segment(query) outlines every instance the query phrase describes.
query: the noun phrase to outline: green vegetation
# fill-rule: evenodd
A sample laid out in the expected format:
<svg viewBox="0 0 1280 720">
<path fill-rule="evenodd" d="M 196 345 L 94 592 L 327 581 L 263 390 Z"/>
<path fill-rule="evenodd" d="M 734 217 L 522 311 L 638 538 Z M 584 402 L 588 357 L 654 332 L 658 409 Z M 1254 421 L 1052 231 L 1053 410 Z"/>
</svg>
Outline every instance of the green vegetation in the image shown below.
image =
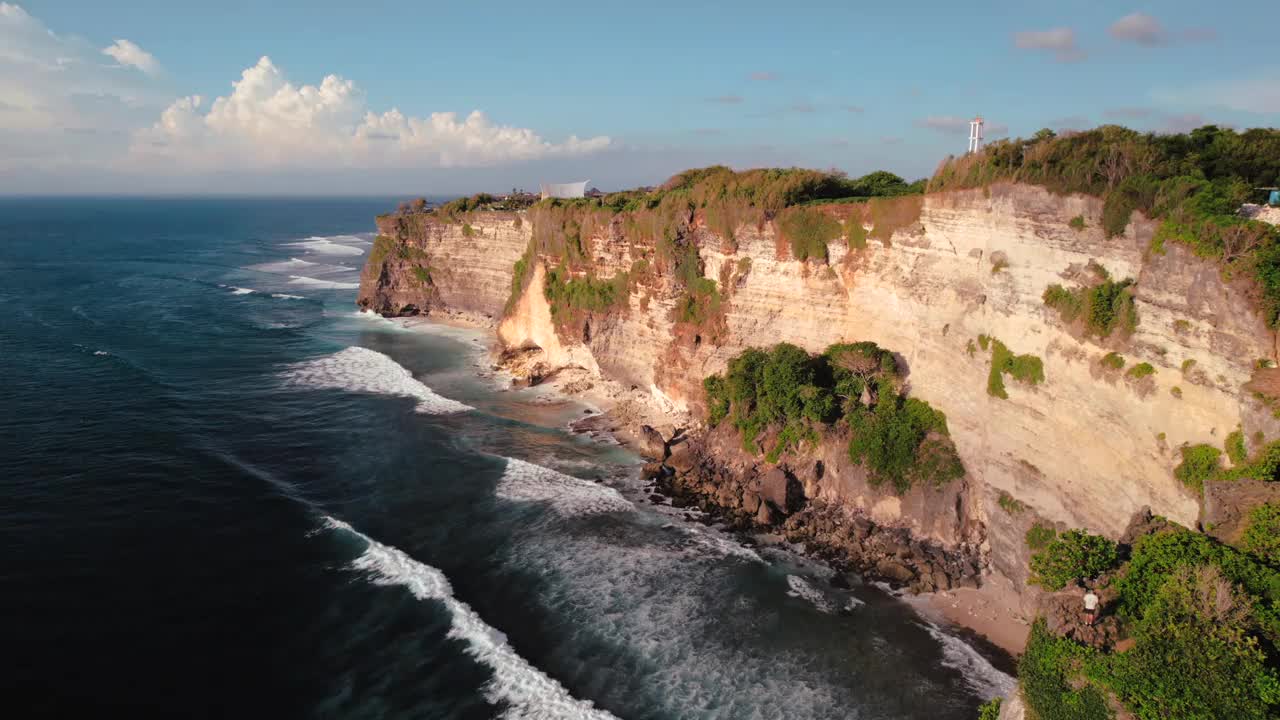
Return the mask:
<svg viewBox="0 0 1280 720">
<path fill-rule="evenodd" d="M 1196 364 L 1196 359 L 1189 358 L 1184 360 L 1181 366 L 1181 370 L 1184 374 L 1191 370 Z"/>
<path fill-rule="evenodd" d="M 998 503 L 1003 510 L 1012 516 L 1020 513 L 1026 509 L 1026 505 L 1005 491 L 1000 491 L 998 498 Z"/>
<path fill-rule="evenodd" d="M 1003 380 L 1005 374 L 1011 375 L 1015 379 L 1025 384 L 1034 385 L 1044 382 L 1043 360 L 1037 356 L 1028 354 L 1016 355 L 997 339 L 984 335 L 979 335 L 979 342 L 985 350 L 990 345 L 992 356 L 992 361 L 988 381 L 988 394 L 1003 399 L 1009 398 Z"/>
<path fill-rule="evenodd" d="M 1049 526 L 1044 525 L 1040 523 L 1035 523 L 1027 532 L 1025 536 L 1025 540 L 1028 547 L 1033 550 L 1041 550 L 1048 546 L 1057 536 L 1056 530 Z"/>
<path fill-rule="evenodd" d="M 1243 202 L 1263 200 L 1257 187 L 1280 185 L 1280 129 L 1253 129 L 1240 132 L 1208 125 L 1184 134 L 1143 134 L 1110 124 L 1085 132 L 1061 136 L 999 141 L 989 144 L 981 153 L 949 159 L 930 180 L 929 191 L 981 187 L 1002 179 L 1041 185 L 1056 193 L 1083 192 L 1104 198 L 1103 225 L 1108 237 L 1123 233 L 1135 209 L 1161 221 L 1153 250 L 1173 241 L 1185 245 L 1198 255 L 1217 259 L 1226 275 L 1242 271 L 1256 279 L 1262 290 L 1262 311 L 1273 327 L 1280 319 L 1280 231 L 1262 222 L 1240 218 L 1236 211 Z"/>
<path fill-rule="evenodd" d="M 388 236 L 380 234 L 376 237 L 370 250 L 366 264 L 372 267 L 378 267 L 384 263 L 388 255 L 394 252 L 397 244 L 395 240 Z"/>
<path fill-rule="evenodd" d="M 476 232 L 472 226 L 468 223 L 464 223 L 462 226 L 462 233 L 464 236 L 469 238 L 474 236 Z"/>
<path fill-rule="evenodd" d="M 1175 477 L 1188 487 L 1196 491 L 1198 496 L 1203 494 L 1203 487 L 1205 482 L 1215 477 L 1220 469 L 1219 459 L 1222 452 L 1211 445 L 1200 444 L 1192 446 L 1185 446 L 1181 448 L 1182 461 L 1174 470 Z"/>
<path fill-rule="evenodd" d="M 1174 398 L 1181 399 L 1183 396 L 1183 392 L 1180 386 L 1174 386 L 1170 388 L 1170 393 Z"/>
<path fill-rule="evenodd" d="M 1109 353 L 1102 358 L 1101 363 L 1103 366 L 1113 370 L 1121 370 L 1125 365 L 1126 361 L 1124 357 L 1115 351 Z"/>
<path fill-rule="evenodd" d="M 1139 380 L 1154 374 L 1156 372 L 1154 367 L 1149 363 L 1145 362 L 1141 362 L 1129 369 L 1126 375 Z"/>
<path fill-rule="evenodd" d="M 1056 636 L 1048 631 L 1043 620 L 1038 620 L 1032 627 L 1026 648 L 1018 664 L 1018 673 L 1023 697 L 1032 715 L 1039 720 L 1109 720 L 1114 717 L 1102 692 L 1085 678 L 1085 666 L 1096 654 L 1093 650 Z"/>
<path fill-rule="evenodd" d="M 1059 590 L 1074 581 L 1089 581 L 1112 567 L 1117 562 L 1117 545 L 1104 537 L 1089 534 L 1079 530 L 1070 530 L 1059 535 L 1032 556 L 1030 564 L 1033 575 L 1030 581 L 1050 590 Z"/>
<path fill-rule="evenodd" d="M 857 213 L 849 218 L 845 221 L 845 235 L 849 250 L 853 251 L 865 249 L 867 245 L 867 232 L 863 224 L 861 213 Z"/>
<path fill-rule="evenodd" d="M 983 704 L 979 709 L 978 720 L 998 720 L 1002 705 L 1002 698 L 996 697 Z"/>
<path fill-rule="evenodd" d="M 993 256 L 991 271 L 993 275 L 1009 267 L 1009 262 L 1004 256 Z"/>
<path fill-rule="evenodd" d="M 1261 720 L 1275 717 L 1280 705 L 1280 679 L 1277 675 L 1276 639 L 1280 636 L 1280 572 L 1266 564 L 1280 521 L 1280 511 L 1265 507 L 1254 512 L 1259 538 L 1264 541 L 1256 557 L 1216 541 L 1206 535 L 1175 527 L 1138 538 L 1125 566 L 1113 555 L 1107 568 L 1092 564 L 1078 574 L 1117 571 L 1109 586 L 1117 593 L 1116 611 L 1123 635 L 1132 639 L 1132 648 L 1120 653 L 1101 653 L 1050 633 L 1042 620 L 1034 625 L 1019 670 L 1024 698 L 1036 718 L 1111 718 L 1106 700 L 1109 693 L 1119 700 L 1128 712 L 1140 720 L 1246 718 Z M 1106 554 L 1104 550 L 1088 554 L 1089 562 Z"/>
<path fill-rule="evenodd" d="M 1125 333 L 1132 333 L 1138 321 L 1131 288 L 1133 282 L 1130 278 L 1116 283 L 1100 265 L 1089 265 L 1101 279 L 1096 285 L 1069 290 L 1056 283 L 1047 287 L 1042 297 L 1045 304 L 1058 311 L 1060 318 L 1067 325 L 1083 318 L 1087 332 L 1101 338 L 1108 337 L 1118 325 Z"/>
<path fill-rule="evenodd" d="M 1280 566 L 1280 505 L 1273 503 L 1268 503 L 1252 508 L 1249 524 L 1241 538 L 1242 548 L 1274 567 Z"/>
<path fill-rule="evenodd" d="M 783 235 L 790 244 L 793 259 L 804 261 L 812 257 L 824 263 L 828 260 L 828 243 L 841 236 L 842 228 L 841 224 L 819 208 L 801 207 L 784 210 L 778 217 L 778 225 Z"/>
<path fill-rule="evenodd" d="M 772 462 L 841 421 L 850 428 L 849 456 L 867 467 L 872 484 L 891 483 L 901 493 L 915 484 L 942 485 L 965 474 L 949 437 L 945 416 L 922 401 L 899 393 L 900 374 L 893 354 L 870 342 L 832 345 L 822 355 L 812 356 L 794 345 L 779 344 L 767 351 L 751 348 L 730 360 L 726 374 L 710 376 L 703 381 L 710 425 L 716 426 L 727 420 L 739 431 L 745 448 L 752 453 L 764 452 Z M 774 443 L 765 449 L 760 444 L 772 436 Z M 871 402 L 863 404 L 864 392 Z"/>
<path fill-rule="evenodd" d="M 422 266 L 416 266 L 412 268 L 412 273 L 419 283 L 423 285 L 428 285 L 432 283 L 432 279 L 430 269 Z"/>
<path fill-rule="evenodd" d="M 1085 229 L 1086 225 L 1085 221 L 1082 215 L 1072 217 L 1068 224 L 1073 230 L 1082 231 Z"/>
<path fill-rule="evenodd" d="M 1224 443 L 1224 449 L 1228 457 L 1234 466 L 1238 466 L 1246 462 L 1247 458 L 1247 453 L 1242 430 L 1238 428 L 1226 436 Z"/>
<path fill-rule="evenodd" d="M 629 280 L 627 273 L 622 273 L 610 279 L 604 280 L 597 279 L 589 275 L 572 279 L 564 265 L 547 271 L 544 288 L 544 295 L 548 301 L 553 317 L 559 320 L 564 319 L 567 313 L 575 310 L 597 312 L 606 311 L 626 299 Z"/>
</svg>

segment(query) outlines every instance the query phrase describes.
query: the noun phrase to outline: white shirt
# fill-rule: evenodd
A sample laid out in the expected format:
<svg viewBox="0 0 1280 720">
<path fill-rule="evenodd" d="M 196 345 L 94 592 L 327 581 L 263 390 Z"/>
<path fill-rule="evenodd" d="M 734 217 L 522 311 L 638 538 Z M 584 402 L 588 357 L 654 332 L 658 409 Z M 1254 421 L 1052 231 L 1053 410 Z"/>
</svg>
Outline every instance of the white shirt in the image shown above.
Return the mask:
<svg viewBox="0 0 1280 720">
<path fill-rule="evenodd" d="M 1099 602 L 1098 596 L 1091 591 L 1084 596 L 1084 603 L 1085 609 L 1091 611 L 1096 609 Z"/>
</svg>

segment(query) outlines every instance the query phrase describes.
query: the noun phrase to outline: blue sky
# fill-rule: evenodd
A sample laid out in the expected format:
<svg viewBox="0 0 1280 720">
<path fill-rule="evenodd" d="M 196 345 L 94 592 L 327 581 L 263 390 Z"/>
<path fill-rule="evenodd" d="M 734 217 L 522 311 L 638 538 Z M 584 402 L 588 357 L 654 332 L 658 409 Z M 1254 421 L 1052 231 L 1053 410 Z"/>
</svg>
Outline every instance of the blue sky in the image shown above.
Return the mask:
<svg viewBox="0 0 1280 720">
<path fill-rule="evenodd" d="M 927 175 L 946 153 L 964 151 L 966 118 L 982 112 L 991 134 L 1026 135 L 1041 127 L 1085 128 L 1111 121 L 1162 132 L 1213 122 L 1241 127 L 1276 125 L 1280 115 L 1280 59 L 1272 49 L 1280 10 L 1271 3 L 1164 2 L 1141 5 L 1047 2 L 913 3 L 548 3 L 256 2 L 181 3 L 144 0 L 116 3 L 39 0 L 0 5 L 0 192 L 147 192 L 452 193 L 589 177 L 604 189 L 656 182 L 685 167 L 709 164 L 836 167 L 857 175 L 881 167 L 911 178 Z"/>
</svg>

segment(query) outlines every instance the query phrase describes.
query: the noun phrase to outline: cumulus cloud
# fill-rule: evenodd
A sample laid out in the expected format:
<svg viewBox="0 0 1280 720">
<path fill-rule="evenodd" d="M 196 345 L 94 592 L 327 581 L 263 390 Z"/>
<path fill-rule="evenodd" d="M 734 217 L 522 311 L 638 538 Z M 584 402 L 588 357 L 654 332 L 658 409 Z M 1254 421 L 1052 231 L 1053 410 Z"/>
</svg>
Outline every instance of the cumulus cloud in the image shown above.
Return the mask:
<svg viewBox="0 0 1280 720">
<path fill-rule="evenodd" d="M 1021 49 L 1051 51 L 1056 61 L 1061 62 L 1073 62 L 1083 59 L 1084 53 L 1077 47 L 1075 33 L 1071 28 L 1062 27 L 1039 31 L 1021 31 L 1014 34 L 1014 46 Z"/>
<path fill-rule="evenodd" d="M 1152 16 L 1139 12 L 1135 12 L 1118 19 L 1108 29 L 1109 34 L 1116 39 L 1135 43 L 1144 46 L 1150 47 L 1167 44 L 1169 37 L 1159 20 Z"/>
<path fill-rule="evenodd" d="M 147 74 L 157 74 L 160 69 L 159 64 L 153 56 L 134 43 L 126 39 L 116 39 L 112 45 L 102 49 L 102 53 L 115 59 L 119 65 L 136 68 Z"/>
<path fill-rule="evenodd" d="M 267 56 L 243 71 L 230 94 L 208 102 L 200 95 L 175 100 L 152 126 L 136 133 L 133 153 L 144 160 L 176 160 L 187 166 L 210 169 L 225 168 L 368 167 L 385 166 L 473 167 L 593 152 L 609 147 L 610 138 L 602 136 L 585 139 L 572 136 L 560 143 L 548 141 L 529 129 L 495 123 L 479 110 L 462 117 L 452 112 L 437 112 L 424 117 L 407 116 L 395 108 L 381 113 L 368 109 L 363 94 L 353 81 L 329 74 L 317 85 L 293 85 Z"/>
</svg>

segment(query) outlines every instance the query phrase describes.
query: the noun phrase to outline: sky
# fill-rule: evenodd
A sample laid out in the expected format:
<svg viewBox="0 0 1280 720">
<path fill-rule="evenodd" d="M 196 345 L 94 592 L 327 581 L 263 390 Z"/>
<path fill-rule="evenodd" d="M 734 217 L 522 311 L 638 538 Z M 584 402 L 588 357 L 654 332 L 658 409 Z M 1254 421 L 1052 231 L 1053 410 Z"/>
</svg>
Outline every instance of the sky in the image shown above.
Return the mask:
<svg viewBox="0 0 1280 720">
<path fill-rule="evenodd" d="M 1213 123 L 1241 128 L 1280 125 L 1280 57 L 1273 52 L 1280 11 L 1273 2 L 1071 2 L 1034 0 L 982 2 L 666 2 L 457 2 L 207 1 L 0 0 L 0 194 L 457 194 L 587 179 L 605 191 L 656 183 L 685 168 L 711 165 L 832 167 L 856 175 L 883 168 L 911 179 L 928 176 L 943 157 L 965 152 L 969 117 L 984 115 L 988 139 L 1117 123 L 1163 133 Z"/>
</svg>

